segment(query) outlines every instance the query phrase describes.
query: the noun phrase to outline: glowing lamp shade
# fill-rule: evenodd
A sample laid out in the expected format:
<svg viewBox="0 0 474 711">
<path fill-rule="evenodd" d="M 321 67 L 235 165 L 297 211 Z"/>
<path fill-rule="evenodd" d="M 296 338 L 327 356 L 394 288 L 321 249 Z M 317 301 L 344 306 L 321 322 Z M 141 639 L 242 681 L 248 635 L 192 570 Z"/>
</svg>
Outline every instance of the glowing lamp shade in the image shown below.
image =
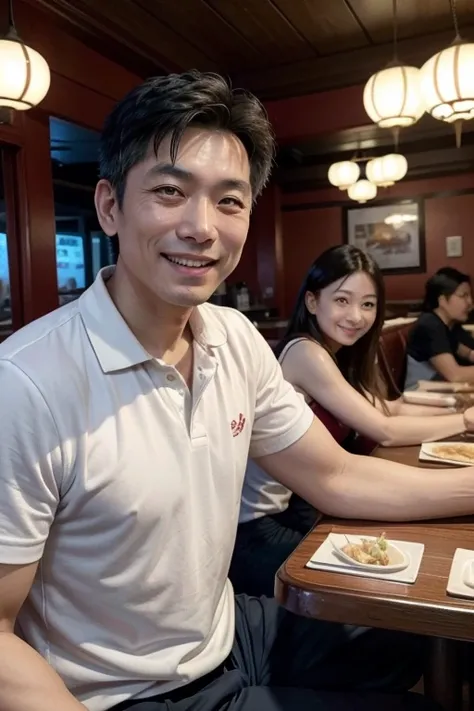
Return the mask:
<svg viewBox="0 0 474 711">
<path fill-rule="evenodd" d="M 391 66 L 372 75 L 365 86 L 363 96 L 364 107 L 371 120 L 382 128 L 406 127 L 415 124 L 421 117 L 424 112 L 424 106 L 421 94 L 419 69 L 411 66 Z"/>
<path fill-rule="evenodd" d="M 45 96 L 50 86 L 50 72 L 47 62 L 38 52 L 19 41 L 8 39 L 0 39 L 0 106 L 18 110 L 27 110 L 39 104 Z"/>
<path fill-rule="evenodd" d="M 360 174 L 360 169 L 358 164 L 353 161 L 341 161 L 331 165 L 328 172 L 328 178 L 330 183 L 341 190 L 345 190 L 355 183 L 358 179 Z"/>
<path fill-rule="evenodd" d="M 427 61 L 421 69 L 421 88 L 426 110 L 435 118 L 450 123 L 474 118 L 474 42 L 464 44 L 455 44 L 440 52 Z"/>
<path fill-rule="evenodd" d="M 363 179 L 358 181 L 354 184 L 348 188 L 348 195 L 351 199 L 360 203 L 364 203 L 370 200 L 375 198 L 377 194 L 377 186 L 372 183 L 368 180 Z"/>
<path fill-rule="evenodd" d="M 370 160 L 366 166 L 366 175 L 370 182 L 380 187 L 387 187 L 402 179 L 406 175 L 408 168 L 408 164 L 406 158 L 400 154 L 389 154 L 384 156 Z"/>
</svg>

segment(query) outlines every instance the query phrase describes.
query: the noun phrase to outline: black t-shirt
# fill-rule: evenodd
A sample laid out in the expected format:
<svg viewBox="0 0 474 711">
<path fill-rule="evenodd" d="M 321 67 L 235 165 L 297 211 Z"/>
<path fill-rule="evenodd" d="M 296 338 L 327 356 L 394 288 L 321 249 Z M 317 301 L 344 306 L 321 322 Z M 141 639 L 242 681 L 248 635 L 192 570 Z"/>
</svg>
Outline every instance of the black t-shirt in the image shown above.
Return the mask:
<svg viewBox="0 0 474 711">
<path fill-rule="evenodd" d="M 458 362 L 462 362 L 457 353 L 459 344 L 463 344 L 474 350 L 474 340 L 470 335 L 459 323 L 450 328 L 433 312 L 428 312 L 422 314 L 409 333 L 406 353 L 418 362 L 425 362 L 438 355 L 450 353 L 455 357 Z"/>
</svg>

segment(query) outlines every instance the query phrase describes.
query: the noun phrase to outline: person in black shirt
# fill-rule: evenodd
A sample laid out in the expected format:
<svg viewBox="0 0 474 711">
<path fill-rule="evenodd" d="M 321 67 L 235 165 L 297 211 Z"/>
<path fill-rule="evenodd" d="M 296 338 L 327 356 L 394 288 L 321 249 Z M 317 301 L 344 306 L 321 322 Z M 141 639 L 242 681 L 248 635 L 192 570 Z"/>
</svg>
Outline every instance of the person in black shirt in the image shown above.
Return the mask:
<svg viewBox="0 0 474 711">
<path fill-rule="evenodd" d="M 470 280 L 469 276 L 449 267 L 441 269 L 426 282 L 425 296 L 422 313 L 409 334 L 407 349 L 407 373 L 405 383 L 405 390 L 416 388 L 419 380 L 442 380 L 454 382 L 474 382 L 474 339 L 461 325 L 467 321 L 473 305 Z"/>
</svg>

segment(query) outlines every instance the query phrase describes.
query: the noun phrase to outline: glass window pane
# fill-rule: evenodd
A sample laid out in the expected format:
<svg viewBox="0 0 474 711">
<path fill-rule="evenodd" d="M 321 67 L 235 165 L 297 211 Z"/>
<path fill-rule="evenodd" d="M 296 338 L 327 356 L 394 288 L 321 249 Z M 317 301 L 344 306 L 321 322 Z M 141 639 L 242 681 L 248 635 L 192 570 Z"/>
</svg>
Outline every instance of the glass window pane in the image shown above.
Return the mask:
<svg viewBox="0 0 474 711">
<path fill-rule="evenodd" d="M 3 173 L 0 162 L 0 340 L 2 340 L 12 332 L 12 317 L 10 287 L 10 277 L 8 251 L 8 241 L 6 221 L 6 204 L 3 177 Z"/>
<path fill-rule="evenodd" d="M 73 300 L 92 283 L 100 269 L 116 261 L 112 243 L 101 230 L 96 215 L 94 204 L 94 191 L 98 174 L 98 157 L 99 133 L 59 119 L 50 118 L 51 151 L 55 204 L 57 273 L 60 305 Z"/>
</svg>

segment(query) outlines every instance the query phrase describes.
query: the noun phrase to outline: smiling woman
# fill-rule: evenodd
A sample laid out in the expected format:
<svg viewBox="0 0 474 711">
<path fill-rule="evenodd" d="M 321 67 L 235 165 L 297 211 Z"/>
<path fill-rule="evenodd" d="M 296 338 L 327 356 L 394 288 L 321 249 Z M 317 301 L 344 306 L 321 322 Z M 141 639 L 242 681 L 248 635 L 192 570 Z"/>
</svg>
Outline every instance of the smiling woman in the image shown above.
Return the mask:
<svg viewBox="0 0 474 711">
<path fill-rule="evenodd" d="M 451 436 L 474 426 L 474 410 L 470 409 L 464 414 L 447 414 L 442 408 L 428 407 L 420 408 L 385 399 L 385 388 L 377 363 L 377 354 L 384 313 L 384 285 L 379 266 L 369 254 L 351 245 L 342 245 L 327 250 L 314 261 L 302 285 L 285 336 L 276 350 L 285 377 L 304 398 L 316 416 L 343 447 L 359 453 L 370 451 L 378 444 L 387 445 L 415 444 Z M 318 512 L 271 478 L 250 460 L 244 486 L 237 538 L 231 569 L 231 579 L 237 591 L 253 595 L 273 595 L 274 573 L 318 519 Z"/>
</svg>

